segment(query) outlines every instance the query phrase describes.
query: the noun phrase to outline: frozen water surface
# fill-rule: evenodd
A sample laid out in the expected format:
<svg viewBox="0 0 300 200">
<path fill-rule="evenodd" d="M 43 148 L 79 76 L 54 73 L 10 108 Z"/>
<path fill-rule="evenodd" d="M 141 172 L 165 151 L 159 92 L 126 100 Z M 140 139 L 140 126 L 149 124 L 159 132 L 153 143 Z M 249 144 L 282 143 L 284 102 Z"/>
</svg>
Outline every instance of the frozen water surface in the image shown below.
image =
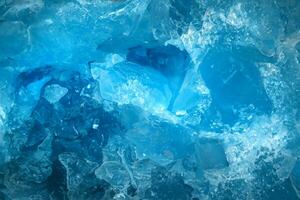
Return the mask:
<svg viewBox="0 0 300 200">
<path fill-rule="evenodd" d="M 223 200 L 300 200 L 300 5 L 299 0 L 256 0 L 252 1 L 240 0 L 221 1 L 216 0 L 0 0 L 0 199 L 7 200 Z"/>
</svg>

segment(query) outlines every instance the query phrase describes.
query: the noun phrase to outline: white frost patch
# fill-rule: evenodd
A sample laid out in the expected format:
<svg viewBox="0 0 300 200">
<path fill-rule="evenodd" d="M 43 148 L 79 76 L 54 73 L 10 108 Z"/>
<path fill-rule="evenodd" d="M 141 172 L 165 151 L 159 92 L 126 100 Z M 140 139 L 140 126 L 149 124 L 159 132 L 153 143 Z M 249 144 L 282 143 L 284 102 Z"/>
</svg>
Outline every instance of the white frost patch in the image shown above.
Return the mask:
<svg viewBox="0 0 300 200">
<path fill-rule="evenodd" d="M 286 148 L 289 137 L 288 136 L 288 131 L 284 124 L 283 120 L 277 114 L 270 117 L 257 117 L 249 127 L 242 127 L 236 126 L 231 131 L 215 137 L 221 137 L 224 142 L 227 159 L 229 163 L 229 168 L 218 171 L 207 172 L 207 177 L 210 181 L 211 184 L 216 186 L 225 181 L 243 179 L 251 181 L 255 179 L 253 172 L 257 169 L 257 161 L 263 159 L 264 162 L 271 162 L 278 159 L 282 160 L 278 165 L 274 166 L 276 172 L 279 178 L 283 179 L 290 174 L 295 161 L 290 153 Z"/>
<path fill-rule="evenodd" d="M 282 81 L 282 78 L 280 74 L 280 70 L 279 67 L 273 64 L 269 63 L 259 63 L 258 65 L 265 89 L 267 94 L 272 101 L 274 106 L 277 110 L 281 110 L 285 107 L 286 107 L 288 96 L 288 87 L 284 81 Z"/>
<path fill-rule="evenodd" d="M 247 17 L 245 13 L 246 13 L 242 8 L 242 4 L 240 3 L 237 4 L 231 7 L 229 11 L 226 16 L 224 15 L 222 15 L 220 16 L 222 20 L 226 22 L 228 24 L 235 27 L 236 28 L 242 28 L 247 25 L 248 22 Z"/>
</svg>

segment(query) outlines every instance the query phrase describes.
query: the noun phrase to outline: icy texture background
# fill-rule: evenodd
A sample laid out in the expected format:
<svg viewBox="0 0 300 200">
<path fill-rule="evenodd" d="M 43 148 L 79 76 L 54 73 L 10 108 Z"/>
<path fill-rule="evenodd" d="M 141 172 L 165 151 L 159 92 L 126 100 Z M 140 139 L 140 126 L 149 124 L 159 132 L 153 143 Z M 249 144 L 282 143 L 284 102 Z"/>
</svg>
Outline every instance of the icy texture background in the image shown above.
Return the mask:
<svg viewBox="0 0 300 200">
<path fill-rule="evenodd" d="M 108 0 L 0 0 L 0 200 L 13 200 L 176 200 L 295 200 L 300 198 L 300 12 L 300 0 Z"/>
</svg>

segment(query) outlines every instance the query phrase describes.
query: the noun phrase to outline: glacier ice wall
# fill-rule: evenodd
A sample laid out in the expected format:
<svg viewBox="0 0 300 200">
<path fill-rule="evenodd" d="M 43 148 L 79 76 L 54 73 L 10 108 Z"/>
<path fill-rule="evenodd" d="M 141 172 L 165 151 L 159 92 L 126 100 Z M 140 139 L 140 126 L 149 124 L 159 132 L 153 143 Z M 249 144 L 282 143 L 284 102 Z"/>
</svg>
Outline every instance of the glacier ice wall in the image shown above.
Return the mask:
<svg viewBox="0 0 300 200">
<path fill-rule="evenodd" d="M 300 2 L 296 0 L 230 0 L 226 1 L 214 0 L 0 0 L 0 199 L 9 200 L 170 200 L 300 200 Z"/>
</svg>

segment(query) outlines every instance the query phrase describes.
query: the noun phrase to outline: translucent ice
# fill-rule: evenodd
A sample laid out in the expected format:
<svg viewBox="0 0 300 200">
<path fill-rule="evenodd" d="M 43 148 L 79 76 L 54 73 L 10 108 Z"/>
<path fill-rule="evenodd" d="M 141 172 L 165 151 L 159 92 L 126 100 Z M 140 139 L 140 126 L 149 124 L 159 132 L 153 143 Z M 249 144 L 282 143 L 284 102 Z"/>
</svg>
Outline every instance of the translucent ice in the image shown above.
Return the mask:
<svg viewBox="0 0 300 200">
<path fill-rule="evenodd" d="M 228 166 L 228 164 L 226 156 L 224 150 L 220 141 L 207 139 L 200 139 L 200 140 L 196 142 L 196 147 L 195 145 L 196 152 L 195 154 L 197 158 L 198 164 L 204 169 L 224 168 Z"/>
<path fill-rule="evenodd" d="M 156 110 L 158 111 L 167 109 L 169 105 L 171 98 L 171 92 L 168 85 L 166 78 L 164 77 L 158 72 L 149 68 L 130 63 L 124 62 L 116 65 L 112 68 L 102 69 L 99 72 L 99 80 L 101 96 L 107 100 L 116 102 L 121 105 L 124 104 L 131 104 L 136 105 L 142 107 L 147 110 Z"/>
<path fill-rule="evenodd" d="M 45 98 L 51 103 L 55 103 L 59 101 L 68 91 L 68 89 L 60 86 L 61 85 L 53 84 L 54 85 L 50 85 L 46 86 L 43 97 Z"/>
<path fill-rule="evenodd" d="M 125 167 L 118 163 L 114 162 L 105 162 L 97 169 L 96 169 L 95 173 L 98 178 L 101 179 L 105 180 L 113 186 L 119 188 L 125 188 L 129 186 L 130 181 L 130 177 Z"/>
<path fill-rule="evenodd" d="M 132 200 L 137 199 L 160 200 L 293 200 L 300 199 L 299 157 L 300 147 L 300 2 L 296 0 L 225 1 L 213 0 L 0 0 L 0 199 L 9 200 Z"/>
</svg>

